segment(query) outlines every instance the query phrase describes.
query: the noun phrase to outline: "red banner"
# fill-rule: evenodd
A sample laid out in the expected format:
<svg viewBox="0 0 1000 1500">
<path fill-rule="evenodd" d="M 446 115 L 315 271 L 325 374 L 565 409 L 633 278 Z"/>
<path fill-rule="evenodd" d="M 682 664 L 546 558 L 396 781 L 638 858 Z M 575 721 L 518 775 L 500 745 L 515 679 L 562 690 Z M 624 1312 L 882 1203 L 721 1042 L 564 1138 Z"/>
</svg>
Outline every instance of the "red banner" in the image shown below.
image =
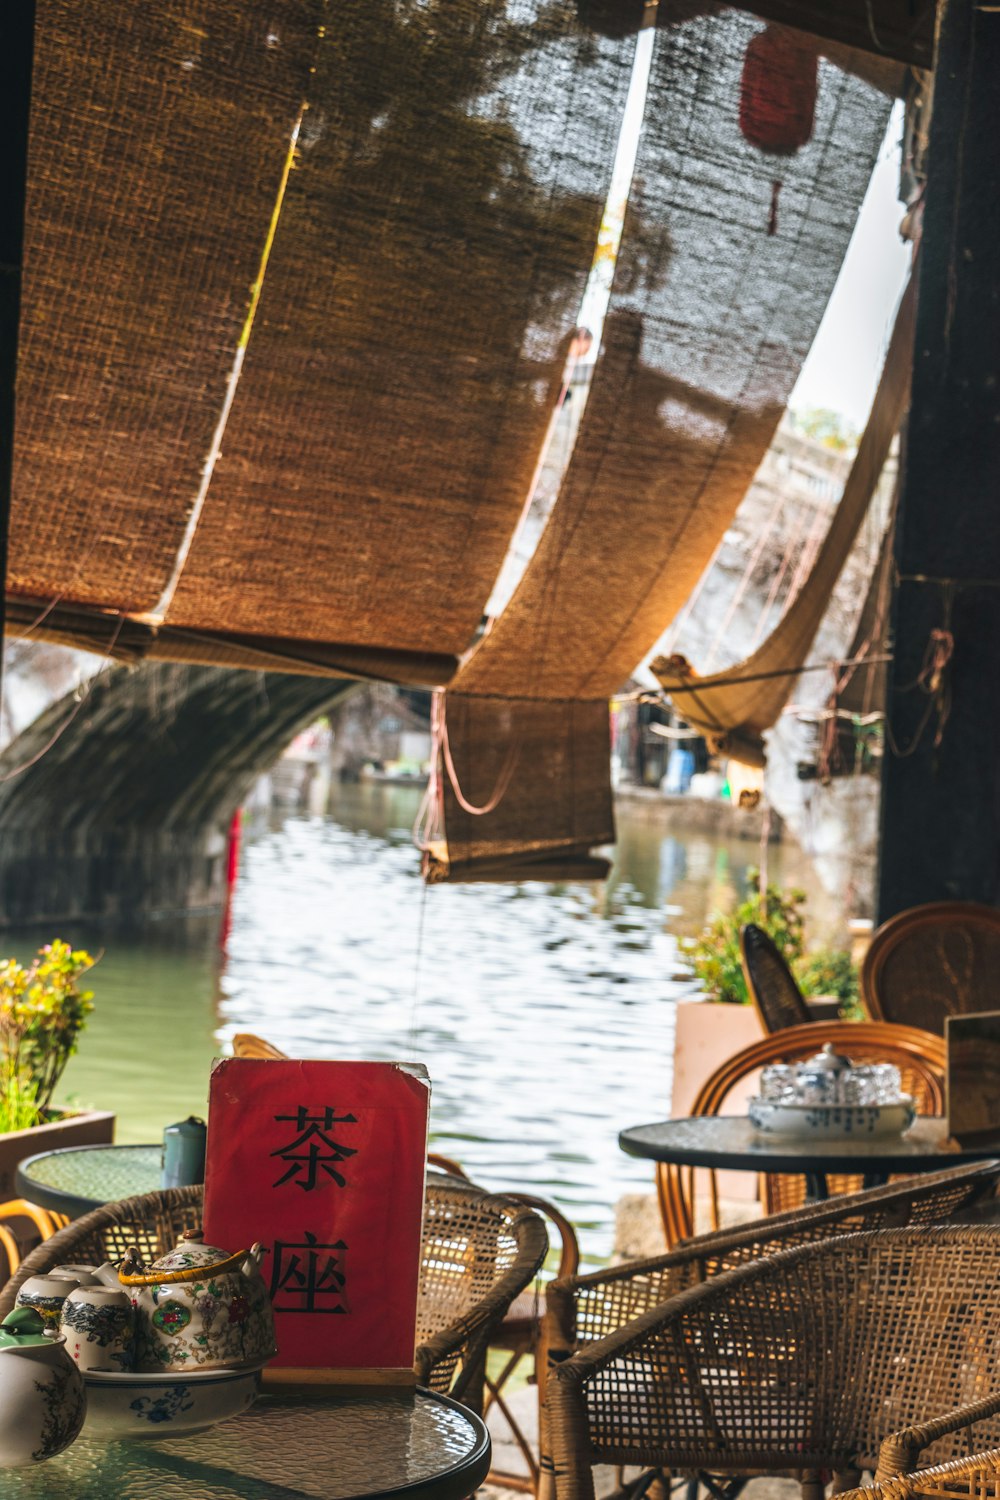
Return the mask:
<svg viewBox="0 0 1000 1500">
<path fill-rule="evenodd" d="M 279 1352 L 275 1366 L 336 1369 L 409 1368 L 413 1363 L 430 1090 L 426 1076 L 397 1063 L 224 1059 L 212 1069 L 208 1128 L 204 1228 L 207 1242 L 233 1252 L 259 1241 L 267 1248 L 262 1270 L 271 1290 Z"/>
</svg>

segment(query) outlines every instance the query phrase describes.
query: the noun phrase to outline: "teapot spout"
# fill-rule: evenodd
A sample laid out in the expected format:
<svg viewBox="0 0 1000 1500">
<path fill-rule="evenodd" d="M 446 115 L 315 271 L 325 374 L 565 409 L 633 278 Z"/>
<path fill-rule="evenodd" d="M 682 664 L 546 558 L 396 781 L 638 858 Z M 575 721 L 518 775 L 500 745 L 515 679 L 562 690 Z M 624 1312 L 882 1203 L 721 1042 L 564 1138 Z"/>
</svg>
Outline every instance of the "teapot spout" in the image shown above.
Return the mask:
<svg viewBox="0 0 1000 1500">
<path fill-rule="evenodd" d="M 92 1273 L 96 1280 L 102 1284 L 117 1290 L 121 1290 L 121 1284 L 117 1265 L 110 1262 L 106 1262 Z"/>
<path fill-rule="evenodd" d="M 245 1276 L 252 1277 L 258 1273 L 265 1253 L 264 1247 L 260 1242 L 256 1242 L 246 1254 L 241 1270 Z"/>
</svg>

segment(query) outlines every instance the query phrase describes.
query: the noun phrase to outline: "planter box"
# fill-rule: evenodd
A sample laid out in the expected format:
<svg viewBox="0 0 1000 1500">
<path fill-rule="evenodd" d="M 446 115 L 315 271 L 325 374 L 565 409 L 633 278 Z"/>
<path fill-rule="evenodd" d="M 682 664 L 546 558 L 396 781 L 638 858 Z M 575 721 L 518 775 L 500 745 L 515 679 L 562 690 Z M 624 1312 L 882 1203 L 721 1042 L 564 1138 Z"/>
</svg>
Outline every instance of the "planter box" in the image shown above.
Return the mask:
<svg viewBox="0 0 1000 1500">
<path fill-rule="evenodd" d="M 765 1035 L 755 1006 L 696 999 L 677 1002 L 671 1116 L 675 1118 L 687 1116 L 702 1085 L 717 1068 L 731 1056 Z M 757 1201 L 758 1183 L 754 1173 L 724 1171 L 717 1174 L 720 1197 L 744 1202 Z M 734 1087 L 726 1103 L 724 1114 L 746 1114 L 747 1100 L 757 1091 L 755 1075 L 751 1075 Z M 707 1193 L 707 1175 L 698 1172 L 696 1179 L 696 1194 Z"/>
<path fill-rule="evenodd" d="M 16 1197 L 15 1173 L 20 1162 L 33 1155 L 52 1150 L 88 1145 L 111 1144 L 114 1138 L 115 1117 L 113 1113 L 98 1111 L 68 1112 L 61 1112 L 61 1117 L 28 1129 L 0 1134 L 0 1203 Z"/>
<path fill-rule="evenodd" d="M 688 1115 L 700 1087 L 716 1069 L 732 1055 L 762 1038 L 765 1034 L 756 1010 L 752 1005 L 741 1005 L 697 999 L 680 1001 L 677 1005 L 674 1050 L 674 1068 L 670 1114 L 675 1118 Z M 756 1090 L 748 1081 L 746 1087 L 739 1086 L 732 1094 L 726 1113 L 745 1113 L 745 1102 Z"/>
</svg>

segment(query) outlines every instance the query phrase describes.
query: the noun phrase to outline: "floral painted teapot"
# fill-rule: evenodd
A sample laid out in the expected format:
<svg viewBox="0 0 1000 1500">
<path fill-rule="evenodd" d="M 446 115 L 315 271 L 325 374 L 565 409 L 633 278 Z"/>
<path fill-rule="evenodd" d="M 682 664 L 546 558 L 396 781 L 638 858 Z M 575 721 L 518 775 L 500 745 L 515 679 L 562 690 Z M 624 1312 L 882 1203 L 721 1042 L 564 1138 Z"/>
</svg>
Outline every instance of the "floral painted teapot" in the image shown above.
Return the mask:
<svg viewBox="0 0 1000 1500">
<path fill-rule="evenodd" d="M 84 1381 L 65 1348 L 65 1338 L 46 1336 L 44 1320 L 35 1308 L 24 1306 L 13 1310 L 0 1325 L 0 1469 L 36 1463 L 54 1456 L 75 1440 L 82 1427 L 87 1408 Z"/>
<path fill-rule="evenodd" d="M 119 1280 L 131 1297 L 136 1316 L 136 1370 L 141 1371 L 230 1368 L 268 1359 L 276 1352 L 273 1317 L 268 1292 L 259 1268 L 264 1250 L 258 1245 L 235 1254 L 204 1244 L 201 1230 L 188 1231 L 173 1250 L 146 1268 L 133 1246 L 119 1270 Z"/>
</svg>

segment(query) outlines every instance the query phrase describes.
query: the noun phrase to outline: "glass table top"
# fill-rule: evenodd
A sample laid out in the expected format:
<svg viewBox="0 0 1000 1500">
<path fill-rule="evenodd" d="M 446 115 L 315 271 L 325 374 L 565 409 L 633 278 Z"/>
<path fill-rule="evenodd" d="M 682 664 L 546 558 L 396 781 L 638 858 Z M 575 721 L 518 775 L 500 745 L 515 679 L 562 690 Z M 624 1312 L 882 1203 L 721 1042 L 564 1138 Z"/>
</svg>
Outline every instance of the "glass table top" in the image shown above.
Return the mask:
<svg viewBox="0 0 1000 1500">
<path fill-rule="evenodd" d="M 630 1154 L 659 1161 L 714 1168 L 798 1172 L 812 1169 L 835 1172 L 925 1172 L 1000 1155 L 995 1142 L 990 1145 L 960 1147 L 949 1139 L 946 1119 L 938 1117 L 921 1117 L 901 1136 L 873 1136 L 862 1134 L 840 1138 L 818 1136 L 795 1138 L 760 1133 L 749 1119 L 739 1116 L 705 1116 L 657 1122 L 623 1130 L 618 1139 L 623 1150 Z"/>
<path fill-rule="evenodd" d="M 461 1500 L 481 1483 L 489 1467 L 489 1441 L 480 1419 L 447 1398 L 420 1391 L 316 1395 L 263 1395 L 249 1411 L 202 1434 L 156 1442 L 98 1443 L 83 1436 L 60 1456 L 26 1469 L 0 1471 L 0 1491 L 6 1500 L 106 1500 L 116 1495 L 132 1500 L 272 1500 L 343 1500 L 404 1492 L 408 1500 Z"/>
<path fill-rule="evenodd" d="M 162 1144 L 151 1145 L 87 1146 L 47 1152 L 22 1162 L 17 1174 L 18 1189 L 21 1195 L 44 1207 L 80 1213 L 99 1205 L 159 1189 L 161 1185 Z"/>
</svg>

